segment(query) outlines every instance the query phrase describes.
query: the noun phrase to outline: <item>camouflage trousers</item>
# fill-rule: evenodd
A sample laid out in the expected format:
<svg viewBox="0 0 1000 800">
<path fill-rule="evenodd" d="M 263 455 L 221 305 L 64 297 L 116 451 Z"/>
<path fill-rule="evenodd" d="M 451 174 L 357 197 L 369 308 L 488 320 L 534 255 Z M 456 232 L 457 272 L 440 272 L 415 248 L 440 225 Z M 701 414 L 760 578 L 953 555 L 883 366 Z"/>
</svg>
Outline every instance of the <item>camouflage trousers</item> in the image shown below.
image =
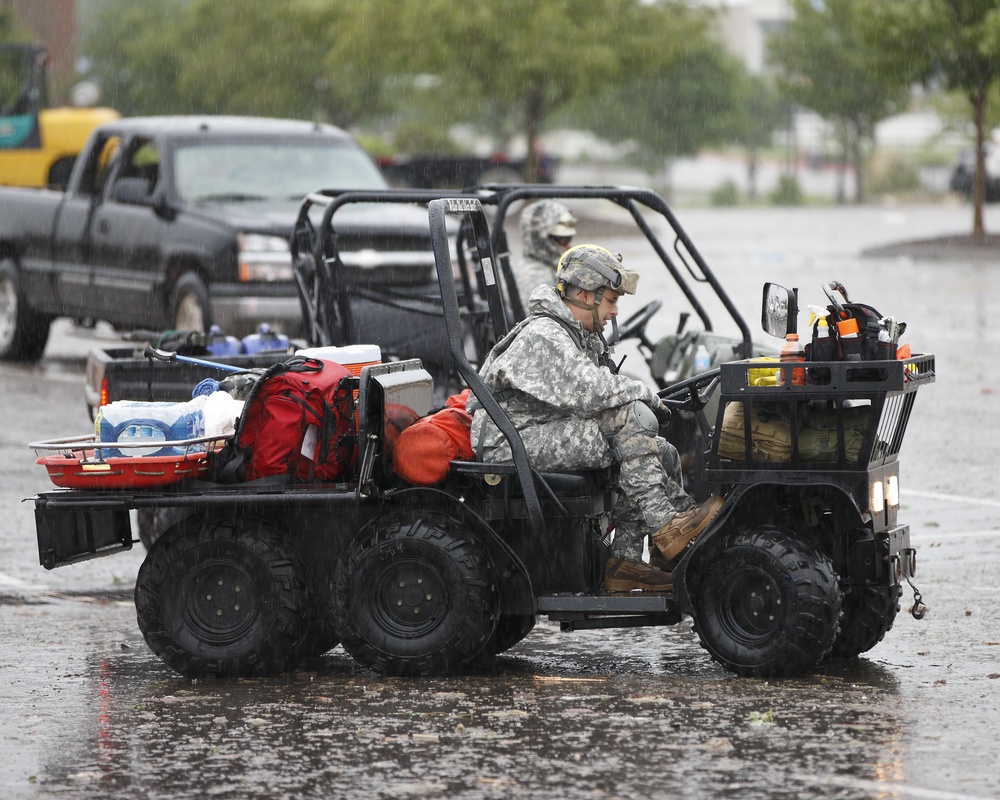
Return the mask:
<svg viewBox="0 0 1000 800">
<path fill-rule="evenodd" d="M 612 521 L 615 527 L 612 555 L 640 561 L 645 537 L 667 523 L 677 513 L 692 508 L 696 504 L 683 490 L 679 455 L 674 447 L 656 433 L 655 420 L 647 407 L 637 402 L 601 412 L 594 418 L 561 419 L 523 428 L 520 432 L 531 465 L 541 471 L 581 471 L 607 468 L 613 464 L 618 466 L 617 500 L 612 511 Z M 483 456 L 486 461 L 512 461 L 506 440 L 500 446 L 485 449 Z"/>
</svg>

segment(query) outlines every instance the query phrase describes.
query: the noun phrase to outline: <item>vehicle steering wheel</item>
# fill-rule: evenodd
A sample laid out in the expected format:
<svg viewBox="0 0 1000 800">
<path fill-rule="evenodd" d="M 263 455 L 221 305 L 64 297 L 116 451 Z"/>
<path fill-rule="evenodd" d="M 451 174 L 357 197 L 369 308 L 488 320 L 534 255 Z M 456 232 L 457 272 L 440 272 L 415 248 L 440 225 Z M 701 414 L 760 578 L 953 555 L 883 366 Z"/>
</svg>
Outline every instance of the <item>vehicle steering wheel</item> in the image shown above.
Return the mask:
<svg viewBox="0 0 1000 800">
<path fill-rule="evenodd" d="M 645 338 L 645 326 L 654 315 L 659 311 L 663 304 L 662 300 L 656 299 L 648 303 L 638 311 L 633 314 L 624 322 L 618 328 L 618 340 L 621 341 L 630 338 L 638 338 L 641 340 Z"/>
<path fill-rule="evenodd" d="M 703 434 L 707 437 L 710 432 L 712 424 L 707 418 L 704 410 L 721 381 L 721 368 L 716 368 L 673 384 L 657 392 L 658 397 L 668 409 L 687 411 L 693 413 Z"/>
</svg>

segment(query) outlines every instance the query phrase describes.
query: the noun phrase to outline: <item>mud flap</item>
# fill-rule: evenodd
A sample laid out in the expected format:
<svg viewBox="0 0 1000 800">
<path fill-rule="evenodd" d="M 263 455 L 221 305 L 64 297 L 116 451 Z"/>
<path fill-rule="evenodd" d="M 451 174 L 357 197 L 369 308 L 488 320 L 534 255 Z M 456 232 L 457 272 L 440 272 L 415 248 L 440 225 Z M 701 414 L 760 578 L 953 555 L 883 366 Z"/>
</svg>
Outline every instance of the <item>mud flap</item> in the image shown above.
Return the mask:
<svg viewBox="0 0 1000 800">
<path fill-rule="evenodd" d="M 99 507 L 88 509 L 77 509 L 54 507 L 36 504 L 35 515 L 40 565 L 49 569 L 109 555 L 131 549 L 133 543 L 129 509 L 125 507 Z"/>
</svg>

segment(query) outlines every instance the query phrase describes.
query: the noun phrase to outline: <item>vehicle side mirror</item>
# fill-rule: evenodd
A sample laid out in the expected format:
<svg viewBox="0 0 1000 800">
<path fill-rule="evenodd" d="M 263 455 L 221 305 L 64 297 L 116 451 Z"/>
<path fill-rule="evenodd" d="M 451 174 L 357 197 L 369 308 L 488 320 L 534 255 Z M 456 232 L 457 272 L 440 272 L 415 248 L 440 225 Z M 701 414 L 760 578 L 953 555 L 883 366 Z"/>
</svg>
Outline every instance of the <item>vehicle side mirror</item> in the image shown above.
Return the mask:
<svg viewBox="0 0 1000 800">
<path fill-rule="evenodd" d="M 780 285 L 768 282 L 764 284 L 762 303 L 762 324 L 763 330 L 773 336 L 783 339 L 790 333 L 797 333 L 797 319 L 798 315 L 797 296 L 797 289 L 788 289 Z"/>
<path fill-rule="evenodd" d="M 119 203 L 151 207 L 155 205 L 155 200 L 151 191 L 152 187 L 151 183 L 145 178 L 122 178 L 115 183 L 113 194 L 114 200 Z"/>
</svg>

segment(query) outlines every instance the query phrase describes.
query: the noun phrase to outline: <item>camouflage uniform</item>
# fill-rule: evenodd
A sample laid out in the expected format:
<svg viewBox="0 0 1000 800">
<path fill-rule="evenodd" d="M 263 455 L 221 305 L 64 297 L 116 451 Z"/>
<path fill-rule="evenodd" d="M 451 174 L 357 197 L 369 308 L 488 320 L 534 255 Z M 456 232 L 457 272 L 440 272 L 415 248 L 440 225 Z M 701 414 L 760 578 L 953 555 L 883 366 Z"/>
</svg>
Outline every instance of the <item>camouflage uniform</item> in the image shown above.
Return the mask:
<svg viewBox="0 0 1000 800">
<path fill-rule="evenodd" d="M 522 258 L 512 266 L 520 300 L 526 312 L 532 291 L 539 285 L 555 286 L 556 267 L 564 249 L 551 240 L 554 231 L 558 231 L 555 235 L 575 236 L 575 220 L 567 207 L 555 201 L 542 200 L 531 204 L 522 211 L 520 218 L 520 229 L 522 240 Z"/>
<path fill-rule="evenodd" d="M 530 295 L 530 316 L 516 326 L 492 351 L 479 373 L 519 431 L 532 466 L 542 471 L 574 471 L 606 468 L 614 463 L 619 464 L 618 499 L 612 514 L 616 529 L 612 555 L 635 561 L 641 560 L 644 536 L 666 524 L 677 513 L 695 506 L 680 485 L 680 460 L 674 447 L 658 436 L 649 406 L 659 405 L 659 399 L 646 384 L 597 365 L 605 345 L 598 334 L 587 332 L 551 286 L 540 286 Z M 482 461 L 511 462 L 510 446 L 483 409 L 475 409 L 471 440 Z"/>
</svg>

